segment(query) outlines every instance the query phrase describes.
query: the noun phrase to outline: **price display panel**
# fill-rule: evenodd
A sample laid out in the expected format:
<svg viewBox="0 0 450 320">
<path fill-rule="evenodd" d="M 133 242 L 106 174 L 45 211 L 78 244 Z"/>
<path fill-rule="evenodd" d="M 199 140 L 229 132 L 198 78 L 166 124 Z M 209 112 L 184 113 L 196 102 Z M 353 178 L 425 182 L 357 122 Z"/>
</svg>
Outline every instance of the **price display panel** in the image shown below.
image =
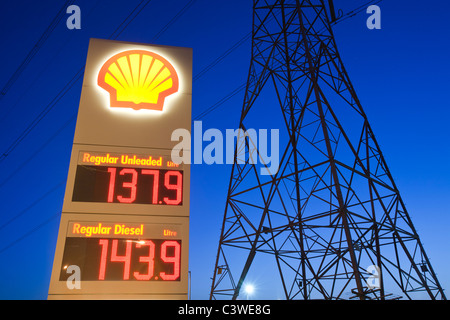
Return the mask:
<svg viewBox="0 0 450 320">
<path fill-rule="evenodd" d="M 189 199 L 189 167 L 183 164 L 178 165 L 172 162 L 170 152 L 152 149 L 134 149 L 136 153 L 129 152 L 125 153 L 117 152 L 117 148 L 112 148 L 85 146 L 73 152 L 72 159 L 74 166 L 70 169 L 68 185 L 64 207 L 64 211 L 71 212 L 81 212 L 119 214 L 135 214 L 146 215 L 155 210 L 164 215 L 188 215 Z"/>
<path fill-rule="evenodd" d="M 155 169 L 136 168 L 130 167 L 94 166 L 78 165 L 77 168 L 73 193 L 72 201 L 89 202 L 128 203 L 166 205 L 183 205 L 183 171 L 179 170 Z"/>
<path fill-rule="evenodd" d="M 152 294 L 163 293 L 168 290 L 177 292 L 179 288 L 184 288 L 187 282 L 188 218 L 154 217 L 129 217 L 125 220 L 117 220 L 113 217 L 102 217 L 98 215 L 72 215 L 67 221 L 63 221 L 65 228 L 64 242 L 58 250 L 57 257 L 59 268 L 52 276 L 58 279 L 60 290 L 67 292 L 68 285 L 75 277 L 73 270 L 77 269 L 76 280 L 81 282 L 81 289 L 69 293 L 112 292 L 139 292 Z"/>
<path fill-rule="evenodd" d="M 181 274 L 180 272 L 182 241 L 178 240 L 154 239 L 144 239 L 140 240 L 136 239 L 98 238 L 81 238 L 71 237 L 66 239 L 65 248 L 62 263 L 62 267 L 60 275 L 60 280 L 66 281 L 70 275 L 65 271 L 69 265 L 74 265 L 79 266 L 81 271 L 80 278 L 81 281 L 114 281 L 118 280 L 133 281 L 180 281 Z"/>
</svg>

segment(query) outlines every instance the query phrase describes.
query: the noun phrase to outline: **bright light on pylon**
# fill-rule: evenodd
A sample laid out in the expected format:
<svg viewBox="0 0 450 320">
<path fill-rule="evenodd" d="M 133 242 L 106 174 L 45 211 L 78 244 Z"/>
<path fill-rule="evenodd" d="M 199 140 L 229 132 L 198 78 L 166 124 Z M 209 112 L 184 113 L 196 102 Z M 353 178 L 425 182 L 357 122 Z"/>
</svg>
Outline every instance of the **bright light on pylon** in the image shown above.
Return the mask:
<svg viewBox="0 0 450 320">
<path fill-rule="evenodd" d="M 255 289 L 253 285 L 249 284 L 247 284 L 244 288 L 245 291 L 247 295 L 249 295 L 253 294 Z"/>
</svg>

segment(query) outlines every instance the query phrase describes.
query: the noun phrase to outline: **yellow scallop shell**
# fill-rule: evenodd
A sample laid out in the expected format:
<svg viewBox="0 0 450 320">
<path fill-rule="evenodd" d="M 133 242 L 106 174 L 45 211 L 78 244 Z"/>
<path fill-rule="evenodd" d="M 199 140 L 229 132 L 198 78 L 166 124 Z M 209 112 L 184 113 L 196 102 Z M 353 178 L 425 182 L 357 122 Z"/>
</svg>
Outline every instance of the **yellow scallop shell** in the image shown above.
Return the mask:
<svg viewBox="0 0 450 320">
<path fill-rule="evenodd" d="M 178 87 L 179 83 L 177 74 L 171 63 L 159 55 L 149 51 L 139 50 L 128 50 L 115 55 L 106 61 L 103 65 L 99 73 L 98 80 L 98 85 L 110 93 L 110 103 L 111 107 L 126 107 L 136 109 L 143 109 L 162 110 L 165 98 L 170 95 L 178 91 Z"/>
</svg>

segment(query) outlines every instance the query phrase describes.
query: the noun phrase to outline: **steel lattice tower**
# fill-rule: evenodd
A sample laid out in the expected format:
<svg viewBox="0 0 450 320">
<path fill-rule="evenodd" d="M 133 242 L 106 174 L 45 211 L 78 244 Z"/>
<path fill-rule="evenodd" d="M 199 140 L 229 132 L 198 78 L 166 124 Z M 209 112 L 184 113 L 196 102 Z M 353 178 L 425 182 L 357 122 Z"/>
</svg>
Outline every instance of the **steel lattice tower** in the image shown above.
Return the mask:
<svg viewBox="0 0 450 320">
<path fill-rule="evenodd" d="M 238 140 L 233 164 L 212 284 L 210 299 L 237 298 L 249 272 L 257 270 L 259 266 L 272 264 L 274 272 L 268 276 L 278 278 L 285 299 L 331 299 L 354 298 L 364 299 L 417 298 L 446 299 L 444 294 L 402 200 L 364 112 L 338 53 L 329 18 L 332 2 L 326 7 L 323 0 L 254 0 L 251 62 L 239 126 L 243 131 L 263 125 L 270 129 L 281 123 L 279 170 L 269 175 L 260 175 L 261 165 L 254 161 L 255 153 L 251 146 L 256 144 L 250 135 Z M 374 280 L 373 269 L 379 277 Z"/>
</svg>

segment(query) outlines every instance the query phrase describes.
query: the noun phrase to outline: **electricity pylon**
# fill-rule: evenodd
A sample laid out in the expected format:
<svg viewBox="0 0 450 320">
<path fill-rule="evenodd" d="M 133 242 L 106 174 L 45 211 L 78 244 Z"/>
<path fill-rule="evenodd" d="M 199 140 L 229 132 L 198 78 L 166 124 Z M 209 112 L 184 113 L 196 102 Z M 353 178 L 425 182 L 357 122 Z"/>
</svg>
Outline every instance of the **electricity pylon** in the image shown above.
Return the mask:
<svg viewBox="0 0 450 320">
<path fill-rule="evenodd" d="M 261 170 L 270 166 L 252 146 L 257 145 L 252 135 L 238 136 L 210 294 L 211 299 L 229 298 L 237 299 L 243 286 L 250 274 L 254 277 L 272 264 L 274 271 L 258 282 L 278 282 L 284 299 L 413 299 L 417 298 L 446 299 L 444 294 L 411 220 L 339 55 L 331 27 L 328 9 L 323 0 L 254 0 L 251 62 L 240 121 L 242 132 L 262 125 L 273 128 L 280 124 L 279 169 L 263 175 Z"/>
</svg>

